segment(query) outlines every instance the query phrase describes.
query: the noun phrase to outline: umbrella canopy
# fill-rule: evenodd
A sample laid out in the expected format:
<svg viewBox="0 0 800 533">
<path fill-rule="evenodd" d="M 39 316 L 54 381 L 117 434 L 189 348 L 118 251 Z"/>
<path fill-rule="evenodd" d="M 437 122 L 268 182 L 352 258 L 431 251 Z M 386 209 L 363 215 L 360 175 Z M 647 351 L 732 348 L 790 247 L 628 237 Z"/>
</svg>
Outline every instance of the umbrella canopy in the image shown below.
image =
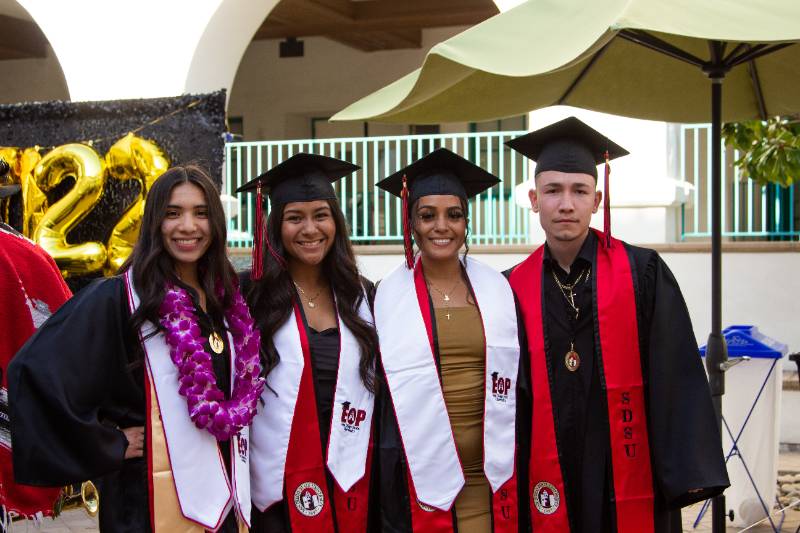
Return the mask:
<svg viewBox="0 0 800 533">
<path fill-rule="evenodd" d="M 546 106 L 563 104 L 632 117 L 673 122 L 711 122 L 712 195 L 711 282 L 712 325 L 706 362 L 713 401 L 720 425 L 724 373 L 730 365 L 721 331 L 721 122 L 788 114 L 800 109 L 800 46 L 793 46 L 800 38 L 800 2 L 794 0 L 530 0 L 435 46 L 428 54 L 422 68 L 355 103 L 334 116 L 332 120 L 365 120 L 421 124 L 488 120 L 515 115 Z M 724 496 L 716 496 L 713 503 L 713 532 L 725 531 Z"/>
<path fill-rule="evenodd" d="M 800 46 L 789 46 L 800 37 L 800 3 L 796 0 L 716 0 L 709 2 L 690 0 L 531 0 L 432 47 L 421 68 L 357 102 L 335 115 L 332 120 L 364 120 L 420 124 L 486 120 L 516 115 L 548 105 L 563 104 L 637 118 L 686 123 L 710 121 L 708 70 L 724 65 L 725 88 L 722 98 L 722 120 L 732 121 L 800 111 Z"/>
</svg>

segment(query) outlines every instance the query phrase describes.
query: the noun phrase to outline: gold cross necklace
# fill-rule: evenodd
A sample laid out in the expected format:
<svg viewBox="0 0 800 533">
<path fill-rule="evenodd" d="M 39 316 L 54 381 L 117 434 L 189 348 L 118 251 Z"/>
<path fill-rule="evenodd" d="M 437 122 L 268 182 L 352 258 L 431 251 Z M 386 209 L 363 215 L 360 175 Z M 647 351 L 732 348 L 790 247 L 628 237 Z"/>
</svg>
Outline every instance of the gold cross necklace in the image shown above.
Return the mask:
<svg viewBox="0 0 800 533">
<path fill-rule="evenodd" d="M 460 277 L 448 292 L 443 291 L 426 280 L 428 287 L 439 293 L 442 297 L 442 299 L 445 304 L 444 308 L 449 308 L 450 304 L 449 303 L 451 299 L 450 297 L 453 293 L 461 281 Z M 449 310 L 445 314 L 446 319 L 450 320 L 451 316 Z"/>
<path fill-rule="evenodd" d="M 551 271 L 552 276 L 560 291 L 569 305 L 575 313 L 574 321 L 571 320 L 572 327 L 570 343 L 570 348 L 566 354 L 564 359 L 564 363 L 567 369 L 571 372 L 576 371 L 580 365 L 580 356 L 574 348 L 575 331 L 580 309 L 575 302 L 575 295 L 574 290 L 577 285 L 589 279 L 591 269 L 586 267 L 578 276 L 574 282 L 570 284 L 562 283 L 558 278 L 553 268 Z"/>
</svg>

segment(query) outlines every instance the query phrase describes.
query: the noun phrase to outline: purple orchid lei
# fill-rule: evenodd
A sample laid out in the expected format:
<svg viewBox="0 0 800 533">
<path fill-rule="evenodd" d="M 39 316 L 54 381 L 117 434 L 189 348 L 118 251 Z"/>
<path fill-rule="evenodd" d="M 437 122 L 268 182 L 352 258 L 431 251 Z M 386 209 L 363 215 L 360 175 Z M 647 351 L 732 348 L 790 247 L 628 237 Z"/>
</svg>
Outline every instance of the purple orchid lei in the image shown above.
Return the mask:
<svg viewBox="0 0 800 533">
<path fill-rule="evenodd" d="M 186 398 L 190 418 L 198 428 L 208 430 L 219 441 L 228 440 L 249 424 L 256 413 L 257 403 L 264 387 L 264 380 L 261 376 L 260 350 L 260 332 L 255 326 L 246 304 L 238 288 L 234 291 L 232 305 L 224 312 L 228 327 L 232 335 L 235 358 L 233 391 L 229 400 L 225 400 L 224 395 L 217 385 L 210 354 L 205 350 L 192 299 L 186 290 L 168 283 L 165 296 L 160 307 L 160 323 L 165 331 L 165 338 L 170 350 L 170 356 L 179 372 L 179 393 Z"/>
</svg>

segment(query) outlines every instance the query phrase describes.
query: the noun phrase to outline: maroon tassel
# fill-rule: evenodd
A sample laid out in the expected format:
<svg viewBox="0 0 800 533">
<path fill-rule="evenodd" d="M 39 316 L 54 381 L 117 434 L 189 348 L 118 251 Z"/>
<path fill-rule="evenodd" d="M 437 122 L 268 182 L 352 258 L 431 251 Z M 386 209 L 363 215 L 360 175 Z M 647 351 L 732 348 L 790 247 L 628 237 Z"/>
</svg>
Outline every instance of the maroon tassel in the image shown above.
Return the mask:
<svg viewBox="0 0 800 533">
<path fill-rule="evenodd" d="M 414 265 L 413 256 L 413 251 L 411 239 L 411 226 L 408 199 L 409 192 L 407 185 L 407 179 L 405 175 L 403 177 L 403 188 L 401 192 L 402 206 L 402 218 L 403 236 L 406 264 L 408 269 L 413 269 Z"/>
<path fill-rule="evenodd" d="M 604 191 L 604 226 L 605 244 L 607 248 L 611 248 L 611 223 L 610 200 L 610 183 L 609 181 L 610 173 L 609 154 L 607 150 L 604 155 L 605 160 Z"/>
<path fill-rule="evenodd" d="M 263 216 L 263 197 L 260 183 L 258 183 L 256 197 L 256 212 L 255 231 L 252 258 L 251 271 L 251 279 L 258 280 L 262 277 L 263 271 L 263 239 L 265 231 Z"/>
<path fill-rule="evenodd" d="M 271 255 L 281 267 L 282 269 L 287 270 L 288 266 L 285 259 L 272 247 L 267 233 L 265 230 L 264 236 L 264 240 L 269 251 Z"/>
</svg>

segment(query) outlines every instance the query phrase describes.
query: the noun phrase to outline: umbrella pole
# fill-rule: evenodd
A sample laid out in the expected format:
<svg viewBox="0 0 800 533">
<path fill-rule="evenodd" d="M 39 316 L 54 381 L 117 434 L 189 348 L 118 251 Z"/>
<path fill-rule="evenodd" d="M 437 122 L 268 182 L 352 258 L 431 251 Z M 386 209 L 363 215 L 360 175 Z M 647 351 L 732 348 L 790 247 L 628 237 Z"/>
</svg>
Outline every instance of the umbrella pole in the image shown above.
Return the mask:
<svg viewBox="0 0 800 533">
<path fill-rule="evenodd" d="M 721 104 L 723 75 L 711 76 L 712 115 L 711 120 L 711 155 L 712 161 L 711 183 L 712 195 L 711 218 L 712 222 L 711 251 L 712 280 L 711 295 L 712 318 L 711 329 L 707 344 L 706 364 L 714 408 L 721 437 L 722 433 L 722 397 L 725 392 L 724 362 L 728 360 L 726 342 L 722 335 L 721 302 L 721 195 L 722 189 Z M 724 533 L 726 529 L 725 495 L 723 494 L 712 499 L 712 533 Z"/>
</svg>

